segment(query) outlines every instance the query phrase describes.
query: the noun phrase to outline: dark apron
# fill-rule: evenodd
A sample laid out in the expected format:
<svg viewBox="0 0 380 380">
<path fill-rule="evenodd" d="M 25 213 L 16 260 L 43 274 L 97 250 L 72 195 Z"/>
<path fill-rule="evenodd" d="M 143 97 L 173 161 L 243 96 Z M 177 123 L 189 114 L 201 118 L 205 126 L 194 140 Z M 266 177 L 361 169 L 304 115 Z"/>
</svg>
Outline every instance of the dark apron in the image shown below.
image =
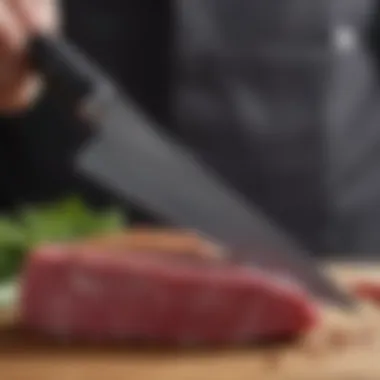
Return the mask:
<svg viewBox="0 0 380 380">
<path fill-rule="evenodd" d="M 316 251 L 335 252 L 380 252 L 380 95 L 377 76 L 380 57 L 380 10 L 372 14 L 372 0 L 129 0 L 68 0 L 64 3 L 68 14 L 68 34 L 93 55 L 146 110 L 179 138 L 193 147 L 204 160 L 235 186 L 250 200 L 258 204 L 276 220 Z M 372 36 L 372 53 L 366 43 L 370 21 Z"/>
<path fill-rule="evenodd" d="M 328 8 L 325 1 L 299 0 L 267 0 L 263 1 L 241 0 L 178 0 L 177 5 L 177 44 L 178 50 L 177 85 L 174 97 L 177 106 L 175 114 L 180 136 L 197 150 L 200 156 L 236 187 L 251 201 L 259 205 L 284 227 L 315 250 L 324 250 L 324 239 L 328 213 L 325 177 L 326 169 L 325 113 L 326 83 L 329 61 Z"/>
<path fill-rule="evenodd" d="M 380 252 L 380 113 L 379 65 L 376 60 L 380 53 L 379 45 L 375 43 L 379 36 L 379 11 L 374 12 L 374 4 L 379 10 L 380 2 L 370 0 L 335 0 L 333 24 L 335 28 L 336 45 L 334 51 L 334 64 L 331 74 L 331 82 L 328 102 L 329 108 L 330 174 L 331 191 L 334 202 L 334 218 L 330 227 L 332 234 L 331 245 L 336 252 L 341 252 L 371 254 Z M 339 43 L 339 29 L 341 38 Z"/>
</svg>

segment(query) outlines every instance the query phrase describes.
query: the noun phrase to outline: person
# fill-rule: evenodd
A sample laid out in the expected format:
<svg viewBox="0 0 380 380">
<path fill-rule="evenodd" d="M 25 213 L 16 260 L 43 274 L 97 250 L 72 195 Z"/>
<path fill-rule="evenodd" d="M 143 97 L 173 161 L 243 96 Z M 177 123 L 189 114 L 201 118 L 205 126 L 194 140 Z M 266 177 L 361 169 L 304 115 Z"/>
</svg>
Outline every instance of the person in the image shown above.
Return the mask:
<svg viewBox="0 0 380 380">
<path fill-rule="evenodd" d="M 33 35 L 45 35 L 50 38 L 55 38 L 61 31 L 61 12 L 57 1 L 44 0 L 32 1 L 3 1 L 0 5 L 0 73 L 0 173 L 1 182 L 0 197 L 0 207 L 3 212 L 11 212 L 19 208 L 24 204 L 35 204 L 58 200 L 66 196 L 80 195 L 91 205 L 102 207 L 116 202 L 111 195 L 89 182 L 76 177 L 73 172 L 72 163 L 74 153 L 89 135 L 87 128 L 79 122 L 67 104 L 63 104 L 55 98 L 40 76 L 32 67 L 28 54 L 28 45 Z"/>
<path fill-rule="evenodd" d="M 376 81 L 367 73 L 372 73 L 366 48 L 359 44 L 352 29 L 357 30 L 363 14 L 360 1 L 351 9 L 335 10 L 337 28 L 332 35 L 336 49 L 330 50 L 331 29 L 326 6 L 323 2 L 305 1 L 294 6 L 294 1 L 219 1 L 197 0 L 176 2 L 151 0 L 108 1 L 94 0 L 90 2 L 69 0 L 64 3 L 66 15 L 65 33 L 101 64 L 142 107 L 170 133 L 194 149 L 205 163 L 213 167 L 248 199 L 258 204 L 287 230 L 316 252 L 380 252 L 379 222 L 380 192 L 376 192 L 376 169 L 358 181 L 363 174 L 360 163 L 376 168 L 378 161 L 372 154 L 370 163 L 358 156 L 348 166 L 346 157 L 358 141 L 357 135 L 341 131 L 355 119 L 360 121 L 369 103 L 376 107 Z M 52 201 L 69 193 L 80 193 L 90 204 L 99 205 L 122 202 L 105 190 L 74 175 L 72 164 L 74 153 L 88 136 L 88 131 L 31 67 L 27 52 L 28 41 L 36 34 L 54 35 L 61 32 L 62 15 L 55 0 L 9 0 L 0 3 L 0 201 L 1 210 L 9 211 L 24 203 Z M 132 204 L 134 222 L 159 222 Z M 372 143 L 375 152 L 378 140 L 368 135 L 369 127 L 361 126 L 362 136 Z M 353 82 L 360 90 L 343 87 Z M 330 72 L 326 68 L 333 60 L 336 64 Z M 377 124 L 375 115 L 368 123 Z M 325 111 L 326 98 L 331 107 Z M 355 15 L 348 22 L 346 14 Z"/>
</svg>

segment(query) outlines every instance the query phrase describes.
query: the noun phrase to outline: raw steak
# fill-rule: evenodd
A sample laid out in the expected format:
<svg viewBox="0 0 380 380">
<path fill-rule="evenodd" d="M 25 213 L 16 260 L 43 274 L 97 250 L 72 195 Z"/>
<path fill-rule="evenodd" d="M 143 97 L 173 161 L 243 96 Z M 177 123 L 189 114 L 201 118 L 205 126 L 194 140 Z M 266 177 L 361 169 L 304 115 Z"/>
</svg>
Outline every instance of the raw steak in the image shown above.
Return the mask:
<svg viewBox="0 0 380 380">
<path fill-rule="evenodd" d="M 26 327 L 67 339 L 102 341 L 137 339 L 146 341 L 187 344 L 206 343 L 210 344 L 243 342 L 279 338 L 296 335 L 310 329 L 317 320 L 316 308 L 300 288 L 287 279 L 267 275 L 252 268 L 232 265 L 223 261 L 197 257 L 189 258 L 173 255 L 125 252 L 115 249 L 108 253 L 103 248 L 58 245 L 43 248 L 31 255 L 25 268 L 20 309 L 22 322 Z"/>
</svg>

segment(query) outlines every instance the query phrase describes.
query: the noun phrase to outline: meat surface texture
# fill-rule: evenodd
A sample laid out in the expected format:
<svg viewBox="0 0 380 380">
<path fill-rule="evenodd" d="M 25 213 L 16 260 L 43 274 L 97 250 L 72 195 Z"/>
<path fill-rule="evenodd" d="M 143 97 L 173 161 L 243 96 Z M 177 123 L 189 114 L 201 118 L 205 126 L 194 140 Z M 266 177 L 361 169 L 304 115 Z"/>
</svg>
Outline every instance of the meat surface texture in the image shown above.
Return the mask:
<svg viewBox="0 0 380 380">
<path fill-rule="evenodd" d="M 26 265 L 22 283 L 21 312 L 21 321 L 25 327 L 66 340 L 81 340 L 97 342 L 139 340 L 156 343 L 183 344 L 228 344 L 296 336 L 312 328 L 318 320 L 317 309 L 302 289 L 287 279 L 272 276 L 252 268 L 228 264 L 224 261 L 197 257 L 190 259 L 175 255 L 166 255 L 120 251 L 113 247 L 112 252 L 104 251 L 105 246 L 93 247 L 58 245 L 42 248 L 31 255 Z"/>
</svg>

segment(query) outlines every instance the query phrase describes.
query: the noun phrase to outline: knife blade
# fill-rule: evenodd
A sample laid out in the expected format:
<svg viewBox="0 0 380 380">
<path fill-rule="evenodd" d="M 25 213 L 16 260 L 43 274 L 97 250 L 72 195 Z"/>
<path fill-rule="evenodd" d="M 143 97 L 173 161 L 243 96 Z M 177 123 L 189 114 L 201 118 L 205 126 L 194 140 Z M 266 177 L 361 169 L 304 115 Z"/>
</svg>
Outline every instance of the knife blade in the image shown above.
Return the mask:
<svg viewBox="0 0 380 380">
<path fill-rule="evenodd" d="M 51 84 L 62 90 L 81 104 L 81 114 L 88 123 L 97 127 L 97 132 L 78 154 L 76 164 L 80 173 L 107 188 L 127 202 L 133 202 L 170 223 L 195 230 L 224 244 L 235 252 L 234 259 L 266 269 L 288 275 L 305 285 L 308 290 L 317 297 L 346 307 L 354 304 L 353 299 L 324 274 L 316 261 L 293 239 L 279 228 L 256 207 L 199 161 L 194 153 L 160 130 L 158 126 L 138 109 L 128 97 L 122 94 L 107 76 L 76 48 L 61 40 L 49 40 L 38 38 L 31 49 L 35 63 Z"/>
</svg>

